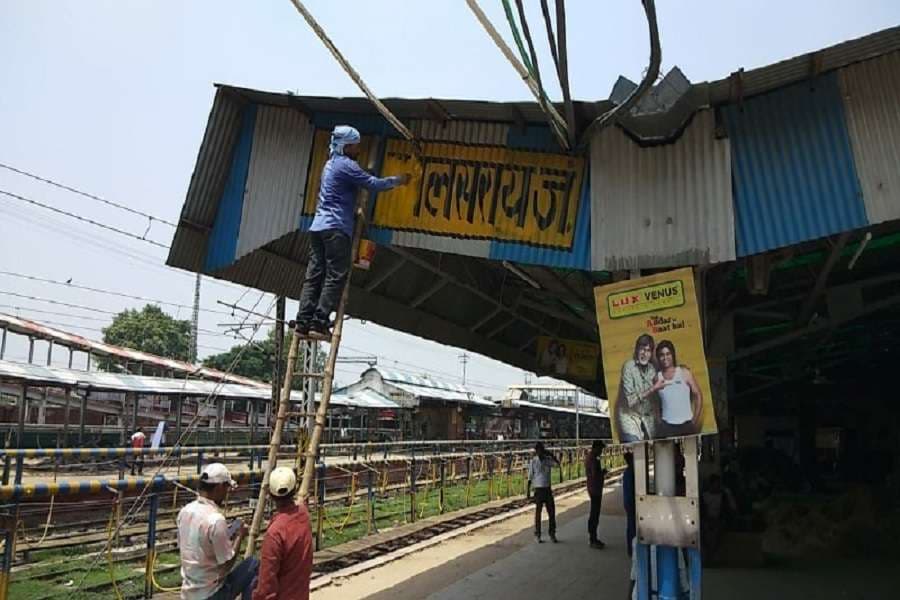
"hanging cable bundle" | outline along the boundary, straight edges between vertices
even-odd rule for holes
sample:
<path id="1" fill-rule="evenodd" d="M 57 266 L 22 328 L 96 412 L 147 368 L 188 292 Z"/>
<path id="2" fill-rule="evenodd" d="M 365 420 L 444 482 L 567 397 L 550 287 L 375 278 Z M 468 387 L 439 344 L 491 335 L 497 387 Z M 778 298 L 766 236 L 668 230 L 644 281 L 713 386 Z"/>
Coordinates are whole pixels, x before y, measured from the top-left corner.
<path id="1" fill-rule="evenodd" d="M 648 24 L 650 40 L 650 62 L 642 81 L 622 103 L 598 117 L 587 127 L 581 136 L 579 147 L 583 148 L 588 145 L 593 134 L 608 125 L 615 123 L 620 116 L 626 114 L 643 96 L 651 87 L 658 77 L 661 63 L 661 50 L 655 5 L 654 0 L 641 0 Z"/>

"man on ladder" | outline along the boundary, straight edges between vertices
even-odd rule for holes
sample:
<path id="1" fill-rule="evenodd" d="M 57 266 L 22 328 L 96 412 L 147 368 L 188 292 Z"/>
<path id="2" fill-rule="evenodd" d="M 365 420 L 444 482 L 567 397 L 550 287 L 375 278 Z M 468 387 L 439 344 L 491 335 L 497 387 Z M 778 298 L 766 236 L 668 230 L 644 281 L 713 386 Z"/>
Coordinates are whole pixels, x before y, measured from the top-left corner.
<path id="1" fill-rule="evenodd" d="M 246 556 L 252 556 L 268 495 L 271 470 L 276 466 L 285 422 L 290 415 L 308 417 L 309 413 L 288 412 L 299 338 L 305 337 L 332 343 L 323 373 L 303 372 L 299 376 L 322 378 L 322 396 L 315 414 L 315 422 L 304 454 L 303 473 L 298 494 L 300 502 L 306 502 L 314 475 L 315 463 L 332 388 L 334 368 L 341 336 L 342 320 L 348 291 L 346 286 L 355 248 L 361 237 L 361 223 L 356 223 L 356 193 L 361 188 L 371 191 L 381 191 L 407 184 L 412 176 L 406 175 L 378 178 L 363 170 L 355 160 L 359 155 L 360 134 L 354 127 L 338 124 L 332 133 L 329 158 L 323 170 L 314 220 L 310 230 L 311 251 L 296 321 L 290 324 L 295 331 L 289 348 L 284 379 L 269 447 L 268 458 L 259 491 L 259 498 L 249 530 Z M 337 320 L 333 333 L 329 321 L 333 310 L 337 310 Z"/>
<path id="2" fill-rule="evenodd" d="M 354 127 L 339 124 L 334 128 L 331 138 L 329 157 L 323 169 L 315 214 L 310 230 L 311 251 L 294 328 L 299 335 L 321 341 L 331 341 L 330 316 L 337 306 L 349 273 L 355 224 L 356 192 L 361 187 L 373 192 L 384 191 L 408 183 L 411 178 L 408 174 L 378 178 L 363 170 L 356 161 L 360 151 L 360 134 Z"/>

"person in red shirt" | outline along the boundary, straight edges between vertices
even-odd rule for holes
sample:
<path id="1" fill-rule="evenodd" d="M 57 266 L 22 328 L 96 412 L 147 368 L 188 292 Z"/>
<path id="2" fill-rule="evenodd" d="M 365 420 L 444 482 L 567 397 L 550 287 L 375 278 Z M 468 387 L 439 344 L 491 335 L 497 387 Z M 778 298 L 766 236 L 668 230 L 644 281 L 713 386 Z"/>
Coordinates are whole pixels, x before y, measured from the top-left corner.
<path id="1" fill-rule="evenodd" d="M 269 523 L 261 549 L 261 560 L 257 585 L 252 596 L 252 600 L 308 600 L 313 558 L 312 536 L 309 514 L 304 504 L 298 504 L 294 498 L 297 487 L 297 479 L 293 470 L 287 467 L 278 467 L 272 470 L 269 481 L 269 493 L 277 509 Z"/>
<path id="2" fill-rule="evenodd" d="M 146 436 L 143 432 L 141 427 L 137 427 L 130 439 L 132 447 L 135 451 L 131 468 L 131 476 L 135 475 L 135 470 L 137 467 L 138 475 L 142 475 L 144 464 L 144 456 L 142 452 L 145 442 Z"/>
<path id="3" fill-rule="evenodd" d="M 585 458 L 585 465 L 587 488 L 590 499 L 590 510 L 588 524 L 590 543 L 591 548 L 602 549 L 605 545 L 598 537 L 597 532 L 604 488 L 605 471 L 601 462 L 604 444 L 601 440 L 594 440 L 591 450 Z"/>

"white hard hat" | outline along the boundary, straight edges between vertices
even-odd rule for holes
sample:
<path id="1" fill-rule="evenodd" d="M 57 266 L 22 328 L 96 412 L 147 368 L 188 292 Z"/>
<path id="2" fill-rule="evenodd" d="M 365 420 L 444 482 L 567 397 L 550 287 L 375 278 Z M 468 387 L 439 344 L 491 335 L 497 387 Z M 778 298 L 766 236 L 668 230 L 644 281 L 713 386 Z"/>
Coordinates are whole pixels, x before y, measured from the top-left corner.
<path id="1" fill-rule="evenodd" d="M 269 486 L 269 491 L 273 496 L 282 497 L 289 495 L 295 490 L 297 482 L 296 476 L 293 470 L 288 467 L 277 467 L 270 473 Z"/>
<path id="2" fill-rule="evenodd" d="M 232 488 L 237 486 L 237 483 L 232 479 L 229 471 L 225 465 L 221 463 L 210 463 L 203 468 L 200 477 L 201 481 L 213 484 L 218 484 L 225 483 L 229 484 Z"/>

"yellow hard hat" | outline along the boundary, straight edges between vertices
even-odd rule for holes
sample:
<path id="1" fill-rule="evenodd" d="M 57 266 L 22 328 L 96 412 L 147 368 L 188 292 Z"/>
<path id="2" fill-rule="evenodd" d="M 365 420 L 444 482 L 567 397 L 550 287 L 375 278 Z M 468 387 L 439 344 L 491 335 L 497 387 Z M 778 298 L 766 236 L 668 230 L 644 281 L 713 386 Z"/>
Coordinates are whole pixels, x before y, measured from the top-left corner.
<path id="1" fill-rule="evenodd" d="M 277 467 L 270 473 L 269 486 L 269 491 L 273 496 L 280 497 L 287 496 L 295 491 L 297 483 L 297 479 L 293 470 L 288 467 Z"/>

